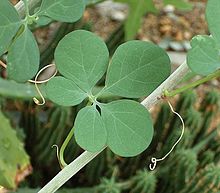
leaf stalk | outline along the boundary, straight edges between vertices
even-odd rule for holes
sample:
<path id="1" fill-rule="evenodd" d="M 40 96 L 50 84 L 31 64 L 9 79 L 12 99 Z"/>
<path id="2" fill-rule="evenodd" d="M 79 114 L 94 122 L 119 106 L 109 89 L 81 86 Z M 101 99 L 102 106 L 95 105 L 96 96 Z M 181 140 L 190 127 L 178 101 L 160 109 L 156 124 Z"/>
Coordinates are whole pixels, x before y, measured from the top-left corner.
<path id="1" fill-rule="evenodd" d="M 220 77 L 220 70 L 217 71 L 203 78 L 191 83 L 179 88 L 172 91 L 165 90 L 164 92 L 164 96 L 167 97 L 172 97 L 185 91 L 191 89 L 200 85 L 213 79 Z"/>

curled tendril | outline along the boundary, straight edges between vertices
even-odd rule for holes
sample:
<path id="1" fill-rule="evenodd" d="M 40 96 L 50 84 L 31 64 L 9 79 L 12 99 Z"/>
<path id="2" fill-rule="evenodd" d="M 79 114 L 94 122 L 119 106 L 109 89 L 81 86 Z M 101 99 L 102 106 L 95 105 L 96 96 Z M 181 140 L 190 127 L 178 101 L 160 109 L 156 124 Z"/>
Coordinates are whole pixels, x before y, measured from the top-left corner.
<path id="1" fill-rule="evenodd" d="M 159 159 L 158 158 L 154 158 L 154 156 L 151 160 L 152 163 L 149 166 L 150 170 L 152 170 L 152 171 L 156 168 L 157 162 L 162 161 L 167 158 L 172 151 L 173 151 L 176 146 L 181 140 L 184 134 L 185 130 L 185 126 L 184 121 L 180 114 L 175 111 L 174 110 L 170 102 L 168 101 L 167 101 L 169 105 L 172 112 L 178 116 L 181 121 L 182 125 L 182 131 L 180 137 L 178 139 L 167 154 L 163 157 Z"/>
<path id="2" fill-rule="evenodd" d="M 63 164 L 62 163 L 62 162 L 60 158 L 60 154 L 59 156 L 60 153 L 58 145 L 54 144 L 53 146 L 52 144 L 52 148 L 56 148 L 56 155 L 61 169 L 62 169 L 66 166 Z"/>
<path id="3" fill-rule="evenodd" d="M 52 148 L 55 147 L 56 149 L 57 157 L 59 164 L 62 170 L 65 166 L 69 165 L 65 162 L 64 157 L 64 152 L 68 144 L 73 136 L 74 132 L 74 126 L 70 131 L 63 143 L 59 151 L 59 147 L 57 145 L 53 145 Z"/>
<path id="4" fill-rule="evenodd" d="M 34 81 L 32 80 L 27 81 L 35 84 L 35 87 L 42 100 L 42 102 L 41 102 L 35 97 L 34 96 L 33 101 L 36 103 L 34 104 L 40 105 L 44 105 L 45 103 L 45 99 L 40 90 L 37 84 L 39 84 L 47 82 L 51 79 L 57 74 L 57 69 L 55 72 L 52 76 L 45 80 L 41 81 L 37 81 L 38 78 L 41 73 L 46 69 L 50 67 L 55 66 L 55 64 L 50 64 L 44 67 L 39 71 L 35 77 Z"/>
<path id="5" fill-rule="evenodd" d="M 41 69 L 37 74 L 34 80 L 28 80 L 28 82 L 36 84 L 35 85 L 35 89 L 36 87 L 37 92 L 40 96 L 42 100 L 41 104 L 40 101 L 35 97 L 34 96 L 33 101 L 36 103 L 34 104 L 40 105 L 44 105 L 45 103 L 45 99 L 40 90 L 37 84 L 40 84 L 45 83 L 49 81 L 51 79 L 57 74 L 57 70 L 55 70 L 54 74 L 50 77 L 47 79 L 41 81 L 37 81 L 38 78 L 41 73 L 46 69 L 50 67 L 52 67 L 56 65 L 54 64 L 50 64 L 46 66 Z M 7 65 L 3 62 L 0 60 L 0 65 L 5 68 L 7 68 Z"/>

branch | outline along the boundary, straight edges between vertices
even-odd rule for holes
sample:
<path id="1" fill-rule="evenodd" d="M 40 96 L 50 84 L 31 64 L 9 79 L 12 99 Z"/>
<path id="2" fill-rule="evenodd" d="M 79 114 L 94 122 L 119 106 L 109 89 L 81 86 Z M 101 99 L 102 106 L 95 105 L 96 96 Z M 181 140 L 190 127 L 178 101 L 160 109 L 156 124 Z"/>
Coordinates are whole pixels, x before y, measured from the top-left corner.
<path id="1" fill-rule="evenodd" d="M 37 193 L 52 193 L 59 189 L 62 185 L 66 182 L 79 171 L 94 158 L 105 149 L 105 148 L 99 152 L 95 153 L 91 153 L 87 151 L 81 154 L 81 155 L 68 165 L 62 170 L 47 184 Z M 178 69 L 174 72 L 156 89 L 145 99 L 140 103 L 143 105 L 149 110 L 162 99 L 163 92 L 166 88 L 166 90 L 170 90 L 175 87 L 182 78 L 186 75 L 189 70 L 188 66 L 187 65 L 185 61 Z"/>

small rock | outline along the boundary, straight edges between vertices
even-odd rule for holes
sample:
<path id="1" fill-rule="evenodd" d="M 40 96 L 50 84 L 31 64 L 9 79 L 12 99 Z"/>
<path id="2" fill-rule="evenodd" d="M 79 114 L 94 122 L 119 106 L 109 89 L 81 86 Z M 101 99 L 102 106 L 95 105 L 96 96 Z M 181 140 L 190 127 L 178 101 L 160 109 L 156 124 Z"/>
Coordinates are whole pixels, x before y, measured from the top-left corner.
<path id="1" fill-rule="evenodd" d="M 191 49 L 190 41 L 183 41 L 182 44 L 185 50 L 187 50 Z"/>
<path id="2" fill-rule="evenodd" d="M 165 13 L 169 13 L 174 12 L 175 8 L 173 5 L 166 5 L 163 9 L 163 10 Z"/>
<path id="3" fill-rule="evenodd" d="M 169 48 L 170 39 L 166 38 L 164 39 L 158 44 L 161 48 L 165 49 L 165 50 Z"/>
<path id="4" fill-rule="evenodd" d="M 170 48 L 176 51 L 183 51 L 184 49 L 183 45 L 182 44 L 182 43 L 174 41 L 172 41 L 172 43 L 171 41 L 169 45 L 170 47 Z"/>

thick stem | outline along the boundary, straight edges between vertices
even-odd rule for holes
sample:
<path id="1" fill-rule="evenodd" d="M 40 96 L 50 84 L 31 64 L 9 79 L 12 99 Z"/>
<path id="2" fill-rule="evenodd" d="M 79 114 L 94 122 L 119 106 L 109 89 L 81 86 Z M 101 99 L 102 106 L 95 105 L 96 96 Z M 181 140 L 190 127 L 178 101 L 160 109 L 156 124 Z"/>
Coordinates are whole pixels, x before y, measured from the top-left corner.
<path id="1" fill-rule="evenodd" d="M 102 150 L 99 152 L 95 153 L 91 153 L 87 151 L 86 151 L 83 153 L 81 155 L 68 165 L 55 176 L 45 187 L 41 189 L 38 193 L 52 193 L 59 189 L 62 185 L 66 182 L 82 168 L 97 156 Z"/>
<path id="2" fill-rule="evenodd" d="M 165 96 L 170 97 L 174 96 L 183 92 L 187 90 L 191 89 L 204 83 L 216 78 L 220 77 L 220 70 L 218 70 L 218 71 L 203 78 L 191 83 L 177 89 L 169 92 L 170 91 L 165 91 Z"/>
<path id="3" fill-rule="evenodd" d="M 87 151 L 86 151 L 82 154 L 71 163 L 68 165 L 62 170 L 46 185 L 37 193 L 52 193 L 59 189 L 62 185 L 66 182 L 79 171 L 88 163 L 100 153 L 103 151 L 101 151 L 97 153 L 91 153 Z M 165 90 L 169 90 L 173 88 L 178 84 L 179 80 L 185 76 L 189 70 L 187 65 L 185 61 L 181 66 L 164 81 L 160 86 L 145 99 L 140 103 L 145 106 L 148 110 L 150 110 L 152 106 L 156 104 L 162 99 L 164 89 Z"/>
<path id="4" fill-rule="evenodd" d="M 155 90 L 145 99 L 140 103 L 145 106 L 147 109 L 151 109 L 151 107 L 158 103 L 162 98 L 164 90 L 172 90 L 184 76 L 188 73 L 189 69 L 186 63 L 187 62 L 183 62 L 183 64 L 178 67 L 176 71 L 175 71 Z"/>
<path id="5" fill-rule="evenodd" d="M 29 11 L 28 0 L 23 0 L 24 5 L 25 9 L 25 14 L 27 18 L 29 15 Z"/>

